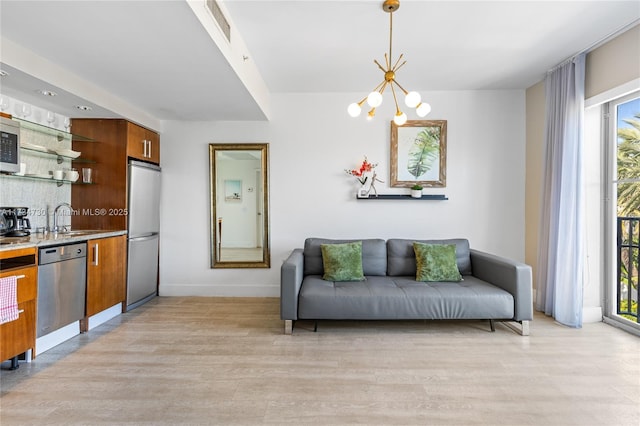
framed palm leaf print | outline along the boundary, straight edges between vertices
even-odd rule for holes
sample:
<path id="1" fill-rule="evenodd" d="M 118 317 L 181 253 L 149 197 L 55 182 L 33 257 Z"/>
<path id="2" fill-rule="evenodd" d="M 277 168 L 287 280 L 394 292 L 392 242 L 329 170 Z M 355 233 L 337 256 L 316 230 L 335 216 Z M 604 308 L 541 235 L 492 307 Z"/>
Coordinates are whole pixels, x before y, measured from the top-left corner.
<path id="1" fill-rule="evenodd" d="M 390 154 L 391 174 L 390 183 L 391 187 L 411 187 L 417 184 L 426 188 L 431 187 L 446 187 L 446 130 L 447 124 L 446 120 L 410 120 L 400 127 L 391 121 L 391 145 Z"/>

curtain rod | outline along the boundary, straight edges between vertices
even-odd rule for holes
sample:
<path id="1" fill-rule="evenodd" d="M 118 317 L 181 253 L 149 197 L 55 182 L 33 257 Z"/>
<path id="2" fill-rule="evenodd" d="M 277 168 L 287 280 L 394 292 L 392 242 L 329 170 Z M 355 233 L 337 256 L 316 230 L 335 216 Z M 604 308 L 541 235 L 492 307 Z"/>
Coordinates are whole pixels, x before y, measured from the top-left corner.
<path id="1" fill-rule="evenodd" d="M 572 61 L 578 56 L 583 53 L 587 54 L 603 45 L 639 24 L 640 24 L 640 19 L 636 19 L 626 24 L 604 37 L 593 43 L 587 47 L 567 58 L 556 65 L 547 71 L 547 74 L 555 70 L 568 62 Z"/>

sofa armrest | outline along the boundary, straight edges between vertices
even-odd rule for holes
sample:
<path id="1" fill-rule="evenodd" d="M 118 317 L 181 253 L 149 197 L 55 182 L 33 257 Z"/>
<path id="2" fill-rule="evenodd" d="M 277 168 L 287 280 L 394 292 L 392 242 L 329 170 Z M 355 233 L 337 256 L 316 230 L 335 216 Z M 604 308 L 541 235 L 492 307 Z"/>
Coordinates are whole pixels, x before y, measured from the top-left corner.
<path id="1" fill-rule="evenodd" d="M 303 249 L 294 249 L 287 259 L 284 262 L 281 267 L 281 298 L 280 296 L 281 319 L 286 320 L 298 320 L 298 295 L 302 284 L 304 267 L 304 260 Z"/>
<path id="2" fill-rule="evenodd" d="M 533 319 L 532 282 L 532 271 L 530 266 L 523 263 L 476 250 L 472 249 L 470 251 L 473 276 L 497 286 L 507 291 L 513 295 L 514 299 L 514 321 L 528 321 Z"/>

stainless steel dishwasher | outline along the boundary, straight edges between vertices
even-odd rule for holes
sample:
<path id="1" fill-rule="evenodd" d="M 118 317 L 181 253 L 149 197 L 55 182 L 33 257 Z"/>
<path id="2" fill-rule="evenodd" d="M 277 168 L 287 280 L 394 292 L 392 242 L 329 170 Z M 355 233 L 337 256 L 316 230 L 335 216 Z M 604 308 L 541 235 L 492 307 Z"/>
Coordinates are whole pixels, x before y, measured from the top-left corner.
<path id="1" fill-rule="evenodd" d="M 86 276 L 86 258 L 87 246 L 85 242 L 73 244 L 48 247 L 39 249 L 38 276 L 37 337 L 43 336 L 83 318 L 85 314 Z"/>

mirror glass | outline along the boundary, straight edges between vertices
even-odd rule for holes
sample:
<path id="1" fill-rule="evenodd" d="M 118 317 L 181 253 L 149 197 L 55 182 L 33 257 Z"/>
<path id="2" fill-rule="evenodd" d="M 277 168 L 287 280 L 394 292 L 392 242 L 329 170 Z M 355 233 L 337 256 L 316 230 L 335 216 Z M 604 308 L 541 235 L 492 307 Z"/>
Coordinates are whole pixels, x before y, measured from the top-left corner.
<path id="1" fill-rule="evenodd" d="M 211 268 L 270 268 L 268 214 L 268 144 L 210 144 L 210 180 L 211 214 L 210 224 L 211 228 Z"/>

